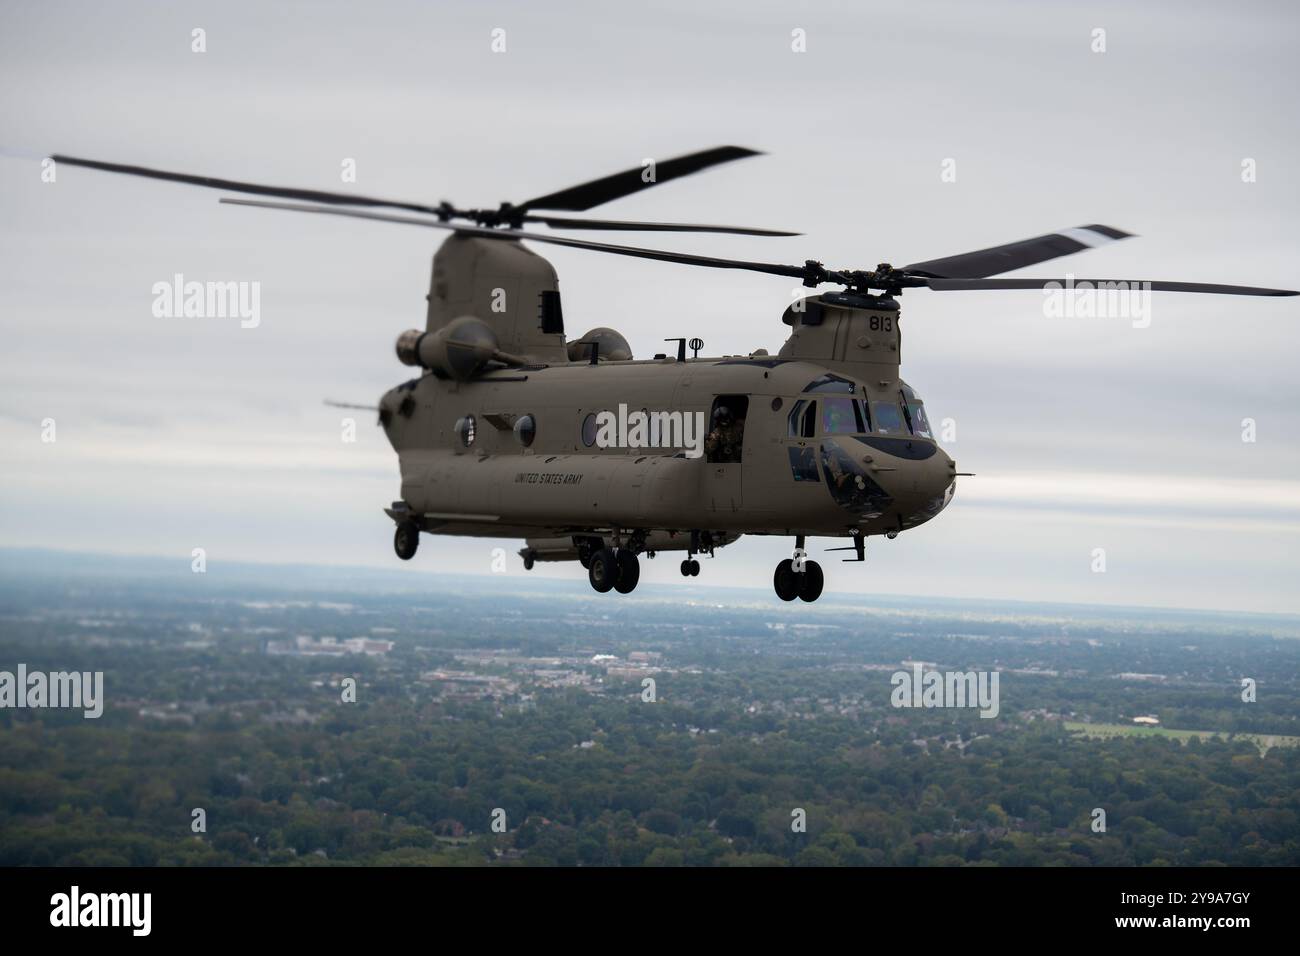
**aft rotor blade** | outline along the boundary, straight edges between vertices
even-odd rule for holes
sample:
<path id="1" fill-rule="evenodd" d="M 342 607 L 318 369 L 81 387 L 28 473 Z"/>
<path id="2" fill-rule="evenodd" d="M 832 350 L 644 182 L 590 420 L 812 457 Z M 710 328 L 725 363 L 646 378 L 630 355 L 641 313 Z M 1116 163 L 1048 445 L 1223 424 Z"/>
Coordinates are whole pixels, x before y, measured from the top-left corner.
<path id="1" fill-rule="evenodd" d="M 221 203 L 413 225 L 499 240 L 525 240 L 626 256 L 711 268 L 741 270 L 797 278 L 809 286 L 827 283 L 854 285 L 867 274 L 827 270 L 812 260 L 801 266 L 714 257 L 539 234 L 520 230 L 498 229 L 442 222 L 432 219 L 335 207 L 224 198 Z M 1092 283 L 1094 287 L 1147 288 L 1153 291 L 1165 291 L 1270 296 L 1300 295 L 1296 291 L 1218 284 L 1165 281 L 1068 279 L 938 278 L 904 274 L 901 287 L 927 287 L 936 291 L 1035 289 L 1077 287 L 1084 282 Z"/>
<path id="2" fill-rule="evenodd" d="M 975 278 L 990 277 L 1081 251 L 1086 249 L 1131 237 L 1133 234 L 1104 225 L 1093 224 L 1074 228 L 981 250 L 915 263 L 902 267 L 902 271 L 915 275 L 950 278 Z"/>
<path id="3" fill-rule="evenodd" d="M 387 207 L 434 214 L 440 212 L 437 207 L 352 194 L 269 185 L 187 174 L 132 165 L 105 162 L 55 154 L 51 158 L 57 163 L 147 178 L 183 183 L 234 192 L 238 192 L 311 202 L 372 207 Z"/>
<path id="4" fill-rule="evenodd" d="M 760 236 L 796 236 L 802 234 L 796 232 L 721 225 L 582 219 L 544 215 L 529 214 L 524 217 L 524 221 L 542 223 L 552 228 L 621 231 L 685 232 L 730 234 Z"/>
<path id="5" fill-rule="evenodd" d="M 452 231 L 461 234 L 501 240 L 525 240 L 641 258 L 714 268 L 736 269 L 805 279 L 809 274 L 809 267 L 727 259 L 539 234 L 534 232 L 463 225 L 410 216 L 370 212 L 335 207 L 224 198 L 221 203 L 407 224 Z"/>
<path id="6" fill-rule="evenodd" d="M 1154 280 L 1068 279 L 1023 279 L 983 278 L 961 279 L 917 277 L 919 283 L 935 291 L 1005 290 L 1079 289 L 1085 282 L 1101 292 L 1111 289 L 1132 290 L 1139 289 L 1162 292 L 1178 292 L 1262 296 L 1294 296 L 1300 293 L 1293 290 L 1206 283 Z"/>
<path id="7" fill-rule="evenodd" d="M 645 174 L 648 168 L 640 166 L 581 184 L 517 204 L 518 209 L 539 209 L 565 211 L 584 211 L 613 200 L 720 164 L 761 154 L 755 150 L 734 146 L 722 146 L 655 163 L 653 177 L 647 181 Z"/>

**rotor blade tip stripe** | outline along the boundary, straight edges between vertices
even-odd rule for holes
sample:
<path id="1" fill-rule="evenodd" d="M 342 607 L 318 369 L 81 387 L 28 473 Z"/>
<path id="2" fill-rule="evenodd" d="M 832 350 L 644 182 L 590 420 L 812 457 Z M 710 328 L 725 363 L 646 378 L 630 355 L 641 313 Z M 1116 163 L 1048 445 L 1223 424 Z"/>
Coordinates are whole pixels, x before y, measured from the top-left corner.
<path id="1" fill-rule="evenodd" d="M 1092 224 L 1077 227 L 1099 233 L 1113 240 L 1118 240 L 1135 236 L 1135 234 L 1112 227 L 1098 224 Z"/>

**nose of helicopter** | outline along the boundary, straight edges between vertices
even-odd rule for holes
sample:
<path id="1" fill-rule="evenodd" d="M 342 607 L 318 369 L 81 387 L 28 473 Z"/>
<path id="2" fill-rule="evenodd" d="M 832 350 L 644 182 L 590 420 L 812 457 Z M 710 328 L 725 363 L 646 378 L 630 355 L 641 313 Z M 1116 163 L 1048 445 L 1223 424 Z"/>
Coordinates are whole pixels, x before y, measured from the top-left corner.
<path id="1" fill-rule="evenodd" d="M 937 504 L 935 514 L 947 507 L 950 504 L 955 493 L 956 485 L 956 477 L 954 472 L 950 471 L 940 482 L 942 489 L 936 496 Z"/>
<path id="2" fill-rule="evenodd" d="M 955 493 L 956 479 L 956 463 L 943 449 L 936 446 L 936 454 L 927 462 L 930 466 L 923 477 L 918 480 L 918 487 L 921 491 L 921 502 L 917 512 L 904 519 L 904 525 L 908 527 L 923 523 L 938 515 L 951 501 Z"/>
<path id="3" fill-rule="evenodd" d="M 955 460 L 942 448 L 936 445 L 936 453 L 935 458 L 938 465 L 938 469 L 941 473 L 937 478 L 937 483 L 951 496 L 951 489 L 955 486 L 956 468 Z"/>

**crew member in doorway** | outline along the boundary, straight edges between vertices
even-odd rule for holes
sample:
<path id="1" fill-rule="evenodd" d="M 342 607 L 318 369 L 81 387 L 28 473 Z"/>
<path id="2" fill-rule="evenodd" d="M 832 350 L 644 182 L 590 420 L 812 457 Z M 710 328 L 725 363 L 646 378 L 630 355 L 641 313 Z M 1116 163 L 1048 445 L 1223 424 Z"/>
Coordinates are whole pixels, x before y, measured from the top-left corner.
<path id="1" fill-rule="evenodd" d="M 744 420 L 735 418 L 728 406 L 720 405 L 713 412 L 712 428 L 705 440 L 705 450 L 708 461 L 718 463 L 732 463 L 740 461 L 743 438 Z"/>

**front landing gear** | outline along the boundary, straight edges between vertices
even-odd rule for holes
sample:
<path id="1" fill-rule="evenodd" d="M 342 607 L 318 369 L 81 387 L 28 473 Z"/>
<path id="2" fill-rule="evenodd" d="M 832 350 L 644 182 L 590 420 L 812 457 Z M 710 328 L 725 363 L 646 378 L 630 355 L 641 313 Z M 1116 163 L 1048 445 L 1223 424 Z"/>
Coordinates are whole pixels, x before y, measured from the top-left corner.
<path id="1" fill-rule="evenodd" d="M 798 598 L 809 603 L 817 600 L 823 591 L 824 583 L 824 574 L 819 564 L 804 557 L 804 536 L 797 536 L 795 556 L 791 559 L 785 559 L 776 566 L 773 579 L 774 590 L 781 600 L 788 602 Z"/>
<path id="2" fill-rule="evenodd" d="M 419 527 L 412 521 L 402 521 L 397 524 L 394 540 L 394 548 L 398 557 L 403 560 L 410 560 L 415 554 L 418 548 L 419 540 Z"/>
<path id="3" fill-rule="evenodd" d="M 714 540 L 711 532 L 696 530 L 691 530 L 690 535 L 690 542 L 687 552 L 687 558 L 681 562 L 680 570 L 683 577 L 694 577 L 700 575 L 700 562 L 695 558 L 695 554 L 707 552 L 712 558 L 714 549 Z"/>

